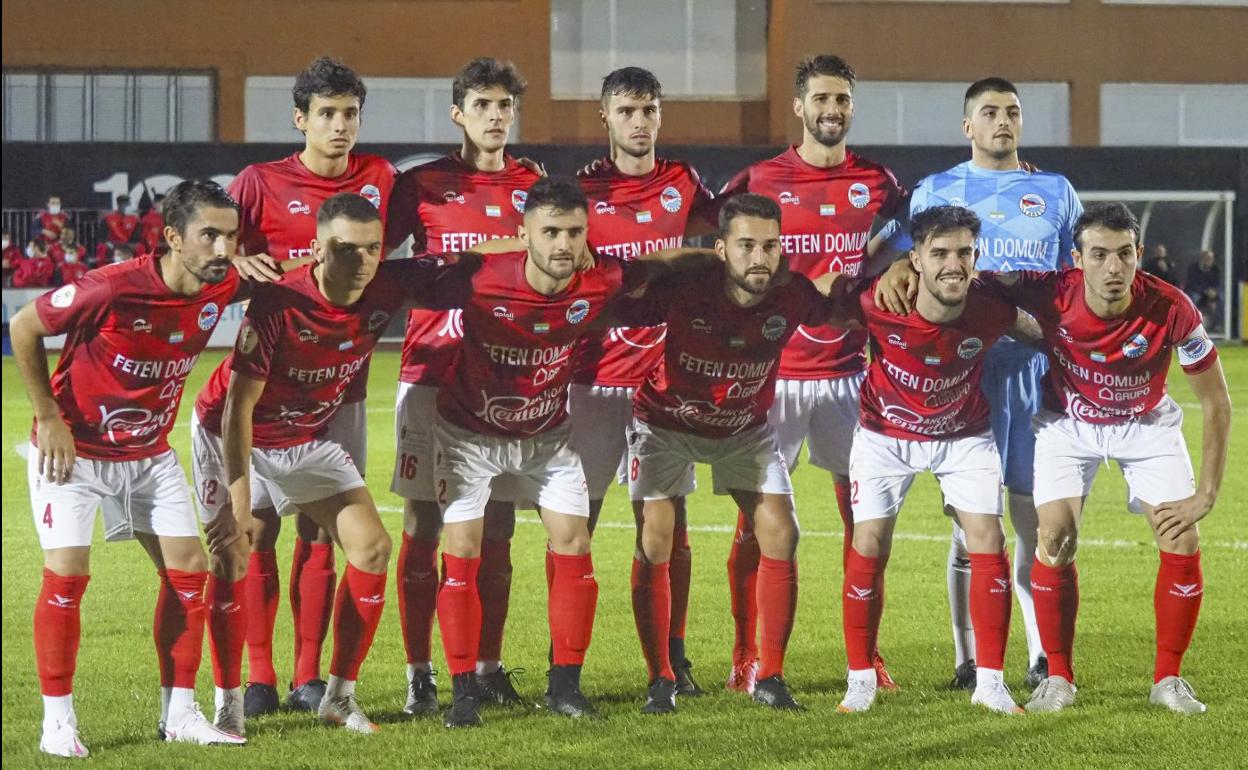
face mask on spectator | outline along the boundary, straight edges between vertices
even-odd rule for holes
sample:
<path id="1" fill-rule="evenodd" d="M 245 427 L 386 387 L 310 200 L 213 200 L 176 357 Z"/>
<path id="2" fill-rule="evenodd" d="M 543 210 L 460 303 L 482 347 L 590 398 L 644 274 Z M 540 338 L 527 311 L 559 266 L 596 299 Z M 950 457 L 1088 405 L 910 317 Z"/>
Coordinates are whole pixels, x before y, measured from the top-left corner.
<path id="1" fill-rule="evenodd" d="M 60 213 L 61 209 L 61 205 L 59 204 L 49 204 L 48 208 L 49 212 L 54 215 Z"/>
<path id="2" fill-rule="evenodd" d="M 76 263 L 78 260 L 78 255 L 76 250 L 71 250 L 66 252 L 65 257 L 65 261 L 68 263 Z"/>
<path id="3" fill-rule="evenodd" d="M 29 258 L 33 258 L 35 255 L 35 249 L 33 245 L 28 245 L 25 250 L 26 256 Z"/>
<path id="4" fill-rule="evenodd" d="M 9 238 L 6 237 L 2 239 L 2 246 L 3 250 L 7 250 L 10 247 L 11 243 Z"/>

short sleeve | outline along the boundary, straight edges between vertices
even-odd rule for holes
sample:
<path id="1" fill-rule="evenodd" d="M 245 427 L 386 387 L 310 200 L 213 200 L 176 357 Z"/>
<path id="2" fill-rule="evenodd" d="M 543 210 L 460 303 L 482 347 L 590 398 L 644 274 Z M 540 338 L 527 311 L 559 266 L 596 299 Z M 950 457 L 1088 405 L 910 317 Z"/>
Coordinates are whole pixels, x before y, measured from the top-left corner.
<path id="1" fill-rule="evenodd" d="M 1064 272 L 1028 271 L 998 272 L 982 271 L 977 276 L 984 287 L 991 293 L 1008 304 L 1018 307 L 1039 319 L 1048 315 L 1048 311 L 1052 308 Z"/>
<path id="2" fill-rule="evenodd" d="M 93 271 L 85 274 L 80 280 L 44 294 L 35 300 L 36 313 L 51 335 L 58 335 L 72 332 L 80 334 L 89 330 L 99 328 L 104 322 L 115 299 L 116 292 L 111 282 L 103 272 Z"/>
<path id="3" fill-rule="evenodd" d="M 747 167 L 738 173 L 726 183 L 715 198 L 713 209 L 717 218 L 719 209 L 732 197 L 739 194 L 749 192 L 749 185 L 751 177 L 751 168 Z"/>
<path id="4" fill-rule="evenodd" d="M 424 227 L 420 217 L 420 187 L 419 178 L 416 173 L 406 172 L 397 177 L 388 205 L 384 244 L 387 251 L 397 248 L 410 236 L 414 237 L 413 254 L 423 253 L 427 246 Z"/>
<path id="5" fill-rule="evenodd" d="M 395 278 L 411 288 L 411 300 L 423 308 L 434 310 L 446 310 L 462 308 L 469 302 L 473 293 L 473 277 L 484 261 L 480 255 L 470 254 L 463 257 L 423 254 L 407 259 L 384 263 L 397 274 Z"/>
<path id="6" fill-rule="evenodd" d="M 895 218 L 898 214 L 907 210 L 910 196 L 906 190 L 900 184 L 890 169 L 882 168 L 881 173 L 884 178 L 883 183 L 885 198 L 884 202 L 880 209 L 879 216 L 886 219 Z"/>
<path id="7" fill-rule="evenodd" d="M 259 173 L 254 166 L 248 166 L 241 171 L 230 184 L 228 192 L 240 205 L 242 216 L 241 223 L 240 243 L 243 253 L 251 255 L 268 253 L 268 243 L 262 227 L 264 200 L 264 189 Z"/>
<path id="8" fill-rule="evenodd" d="M 655 326 L 665 322 L 672 298 L 681 294 L 681 285 L 689 279 L 681 274 L 673 274 L 649 283 L 644 294 L 639 298 L 634 298 L 626 294 L 620 295 L 612 304 L 612 315 L 620 325 L 632 327 Z"/>
<path id="9" fill-rule="evenodd" d="M 796 273 L 793 277 L 793 283 L 806 305 L 805 311 L 800 321 L 801 325 L 816 326 L 827 323 L 831 318 L 835 309 L 832 300 L 822 294 L 809 279 L 802 275 Z"/>
<path id="10" fill-rule="evenodd" d="M 276 297 L 271 292 L 264 292 L 251 302 L 240 328 L 231 360 L 231 370 L 257 380 L 267 380 L 280 339 L 285 317 L 279 302 L 275 302 Z"/>
<path id="11" fill-rule="evenodd" d="M 1217 350 L 1204 328 L 1201 315 L 1190 299 L 1179 292 L 1171 311 L 1167 339 L 1170 344 L 1175 346 L 1180 364 L 1187 374 L 1196 374 L 1209 368 L 1218 358 Z"/>
<path id="12" fill-rule="evenodd" d="M 899 252 L 907 252 L 913 248 L 913 241 L 910 235 L 910 224 L 911 216 L 931 206 L 930 192 L 931 188 L 930 176 L 922 180 L 906 197 L 906 205 L 898 207 L 891 222 L 885 226 L 887 233 L 881 232 L 890 247 Z"/>
<path id="13" fill-rule="evenodd" d="M 1068 181 L 1063 179 L 1065 183 L 1065 190 L 1063 206 L 1064 216 L 1060 224 L 1059 245 L 1059 253 L 1057 257 L 1056 266 L 1059 270 L 1073 267 L 1074 232 L 1077 221 L 1083 215 L 1083 207 L 1072 185 Z"/>
<path id="14" fill-rule="evenodd" d="M 718 227 L 716 199 L 694 168 L 687 166 L 693 186 L 693 200 L 690 212 L 690 220 L 700 222 L 713 228 Z"/>

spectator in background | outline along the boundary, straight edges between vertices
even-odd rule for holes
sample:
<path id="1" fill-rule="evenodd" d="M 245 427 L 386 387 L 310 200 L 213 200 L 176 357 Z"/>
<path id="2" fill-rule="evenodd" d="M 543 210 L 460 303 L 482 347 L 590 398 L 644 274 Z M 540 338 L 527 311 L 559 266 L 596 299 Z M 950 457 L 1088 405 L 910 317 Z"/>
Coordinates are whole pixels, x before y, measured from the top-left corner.
<path id="1" fill-rule="evenodd" d="M 1215 325 L 1220 319 L 1220 310 L 1222 297 L 1223 275 L 1216 263 L 1216 256 L 1212 250 L 1204 250 L 1189 268 L 1183 286 L 1184 291 L 1202 314 L 1207 329 Z"/>
<path id="2" fill-rule="evenodd" d="M 105 229 L 105 238 L 97 245 L 96 264 L 103 264 L 109 261 L 110 252 L 116 245 L 131 243 L 140 235 L 139 230 L 140 219 L 135 213 L 129 196 L 121 195 L 117 197 L 117 207 L 103 216 L 101 220 Z"/>
<path id="3" fill-rule="evenodd" d="M 1173 285 L 1178 285 L 1177 275 L 1173 265 L 1168 258 L 1168 247 L 1163 243 L 1159 243 L 1154 246 L 1151 259 L 1146 263 L 1145 270 Z"/>
<path id="4" fill-rule="evenodd" d="M 163 243 L 163 236 L 164 222 L 162 212 L 165 194 L 155 194 L 152 205 L 141 219 L 142 235 L 141 239 L 144 253 L 156 253 Z"/>
<path id="5" fill-rule="evenodd" d="M 60 197 L 53 195 L 48 198 L 47 206 L 36 215 L 36 219 L 40 232 L 39 238 L 46 244 L 51 244 L 59 239 L 61 231 L 66 225 L 68 221 L 68 215 L 62 210 Z"/>
<path id="6" fill-rule="evenodd" d="M 47 255 L 46 247 L 41 239 L 37 238 L 30 241 L 27 245 L 25 255 L 19 259 L 13 276 L 12 283 L 14 288 L 44 288 L 51 287 L 55 269 L 52 259 Z"/>
<path id="7" fill-rule="evenodd" d="M 4 228 L 2 237 L 3 243 L 3 285 L 6 289 L 12 285 L 12 277 L 22 257 L 22 253 L 12 243 L 11 238 L 11 234 L 8 228 Z"/>
<path id="8" fill-rule="evenodd" d="M 121 243 L 113 246 L 110 262 L 117 263 L 132 260 L 135 256 L 134 246 L 127 243 Z"/>
<path id="9" fill-rule="evenodd" d="M 61 229 L 59 240 L 49 245 L 47 253 L 58 269 L 67 262 L 86 264 L 86 249 L 77 241 L 75 228 L 67 226 Z"/>

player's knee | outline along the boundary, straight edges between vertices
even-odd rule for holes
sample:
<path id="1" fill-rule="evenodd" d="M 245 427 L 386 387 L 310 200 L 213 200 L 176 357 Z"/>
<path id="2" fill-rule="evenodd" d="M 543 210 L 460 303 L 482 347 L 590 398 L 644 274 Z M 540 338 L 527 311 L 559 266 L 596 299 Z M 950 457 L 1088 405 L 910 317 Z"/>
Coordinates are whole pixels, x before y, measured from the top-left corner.
<path id="1" fill-rule="evenodd" d="M 59 576 L 85 576 L 90 574 L 89 563 L 89 548 L 59 548 L 45 551 L 44 567 Z"/>
<path id="2" fill-rule="evenodd" d="M 1194 527 L 1175 536 L 1167 536 L 1160 539 L 1159 546 L 1161 550 L 1170 553 L 1184 555 L 1194 555 L 1199 549 L 1199 535 Z"/>
<path id="3" fill-rule="evenodd" d="M 1044 561 L 1052 566 L 1064 566 L 1074 562 L 1077 549 L 1077 531 L 1072 527 L 1046 527 L 1042 525 L 1038 532 L 1038 538 L 1039 544 L 1037 549 Z"/>
<path id="4" fill-rule="evenodd" d="M 248 563 L 248 550 L 243 539 L 239 538 L 235 541 L 223 552 L 212 554 L 209 565 L 210 570 L 214 576 L 221 580 L 233 583 L 243 579 L 246 575 Z"/>
<path id="5" fill-rule="evenodd" d="M 582 555 L 590 552 L 590 538 L 587 526 L 586 528 L 553 533 L 550 538 L 551 546 L 556 553 L 563 555 Z"/>
<path id="6" fill-rule="evenodd" d="M 389 534 L 382 528 L 378 527 L 375 532 L 370 533 L 362 542 L 355 545 L 348 556 L 349 561 L 358 569 L 372 573 L 381 573 L 387 571 L 392 549 L 392 541 Z"/>

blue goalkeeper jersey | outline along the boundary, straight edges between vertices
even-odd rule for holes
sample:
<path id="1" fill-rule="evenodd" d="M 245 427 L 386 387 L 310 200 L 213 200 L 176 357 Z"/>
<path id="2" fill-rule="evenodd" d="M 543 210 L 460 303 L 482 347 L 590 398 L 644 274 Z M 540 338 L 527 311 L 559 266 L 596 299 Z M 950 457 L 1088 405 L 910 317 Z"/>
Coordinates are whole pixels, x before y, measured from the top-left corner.
<path id="1" fill-rule="evenodd" d="M 977 267 L 981 270 L 1001 271 L 1024 270 L 1051 271 L 1071 266 L 1074 224 L 1082 213 L 1082 206 L 1072 186 L 1063 175 L 1043 171 L 1031 173 L 1021 170 L 997 171 L 980 168 L 968 161 L 924 178 L 911 195 L 910 215 L 936 205 L 959 205 L 973 210 L 982 220 Z M 889 238 L 890 244 L 901 251 L 912 247 L 906 221 Z"/>

